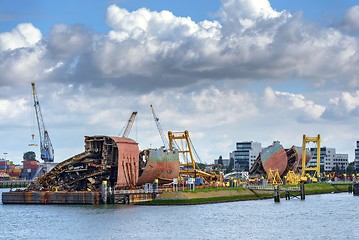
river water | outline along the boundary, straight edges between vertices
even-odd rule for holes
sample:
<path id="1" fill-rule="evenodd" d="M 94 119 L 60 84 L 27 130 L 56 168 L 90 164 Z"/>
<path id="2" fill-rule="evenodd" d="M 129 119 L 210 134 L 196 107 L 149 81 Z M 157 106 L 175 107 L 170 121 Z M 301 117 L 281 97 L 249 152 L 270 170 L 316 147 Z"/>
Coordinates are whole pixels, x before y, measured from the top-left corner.
<path id="1" fill-rule="evenodd" d="M 0 204 L 0 239 L 62 239 L 84 239 L 88 240 L 99 239 L 218 239 L 353 239 L 359 239 L 358 221 L 359 211 L 359 197 L 346 193 L 307 196 L 304 201 L 296 199 L 286 200 L 282 198 L 280 203 L 274 203 L 273 199 L 252 201 L 245 201 L 211 204 L 183 206 L 150 206 L 116 205 L 7 205 Z"/>

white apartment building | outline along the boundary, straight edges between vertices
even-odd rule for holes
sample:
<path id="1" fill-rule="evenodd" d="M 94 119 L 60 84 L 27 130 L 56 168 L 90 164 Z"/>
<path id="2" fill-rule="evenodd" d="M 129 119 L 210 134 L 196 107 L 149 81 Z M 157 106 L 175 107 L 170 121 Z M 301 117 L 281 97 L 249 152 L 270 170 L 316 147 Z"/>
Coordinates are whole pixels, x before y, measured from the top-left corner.
<path id="1" fill-rule="evenodd" d="M 337 154 L 335 148 L 331 148 L 323 147 L 320 150 L 320 164 L 322 168 L 326 172 L 331 172 L 337 166 L 341 169 L 346 169 L 348 166 L 348 154 Z M 310 148 L 310 151 L 312 156 L 312 160 L 309 161 L 308 166 L 312 167 L 316 165 L 317 152 L 317 148 Z"/>

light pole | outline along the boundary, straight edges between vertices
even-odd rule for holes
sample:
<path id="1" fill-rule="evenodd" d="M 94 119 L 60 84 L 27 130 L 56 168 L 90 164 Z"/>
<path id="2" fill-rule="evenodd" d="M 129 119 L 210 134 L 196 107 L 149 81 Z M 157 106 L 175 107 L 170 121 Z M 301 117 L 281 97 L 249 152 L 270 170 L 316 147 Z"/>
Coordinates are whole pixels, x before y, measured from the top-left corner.
<path id="1" fill-rule="evenodd" d="M 6 155 L 9 153 L 4 152 L 6 153 L 2 153 L 4 154 L 4 158 L 5 170 L 5 174 L 6 172 Z"/>

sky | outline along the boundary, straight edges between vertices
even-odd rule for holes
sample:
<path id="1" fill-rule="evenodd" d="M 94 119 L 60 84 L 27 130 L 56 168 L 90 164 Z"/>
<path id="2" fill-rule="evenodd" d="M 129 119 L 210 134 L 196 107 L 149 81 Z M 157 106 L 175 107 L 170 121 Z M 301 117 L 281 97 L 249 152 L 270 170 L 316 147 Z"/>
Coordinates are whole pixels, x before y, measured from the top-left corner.
<path id="1" fill-rule="evenodd" d="M 2 0 L 0 4 L 0 156 L 20 164 L 25 151 L 35 151 L 40 157 L 39 148 L 28 145 L 39 141 L 31 90 L 31 82 L 35 82 L 43 117 L 55 151 L 55 162 L 60 162 L 74 155 L 84 151 L 84 136 L 101 135 L 118 136 L 134 110 L 138 113 L 129 137 L 137 141 L 141 149 L 161 146 L 162 142 L 150 109 L 152 105 L 165 131 L 188 131 L 201 162 L 211 163 L 220 156 L 227 158 L 238 141 L 257 141 L 265 147 L 278 140 L 284 147 L 301 146 L 303 135 L 314 136 L 321 135 L 321 146 L 336 148 L 337 152 L 349 154 L 349 161 L 353 161 L 356 142 L 359 138 L 359 129 L 357 125 L 359 117 L 359 2 L 351 0 L 290 0 L 211 0 L 177 0 L 98 0 L 56 1 L 34 0 L 29 4 L 19 0 Z"/>

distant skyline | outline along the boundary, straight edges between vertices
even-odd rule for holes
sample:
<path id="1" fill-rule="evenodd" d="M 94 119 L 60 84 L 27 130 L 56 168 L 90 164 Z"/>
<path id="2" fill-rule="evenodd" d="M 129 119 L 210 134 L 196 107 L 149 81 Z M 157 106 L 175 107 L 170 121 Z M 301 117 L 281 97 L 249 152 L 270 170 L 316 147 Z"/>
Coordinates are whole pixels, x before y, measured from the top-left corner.
<path id="1" fill-rule="evenodd" d="M 0 2 L 0 158 L 6 151 L 8 159 L 20 164 L 24 152 L 31 150 L 40 158 L 39 147 L 30 147 L 29 143 L 38 142 L 38 135 L 31 95 L 31 83 L 35 81 L 45 122 L 55 149 L 55 161 L 60 162 L 82 151 L 84 135 L 118 135 L 133 111 L 138 111 L 137 119 L 129 137 L 139 142 L 140 148 L 159 147 L 162 143 L 150 111 L 150 103 L 154 107 L 164 129 L 174 131 L 188 130 L 191 138 L 202 161 L 209 163 L 221 155 L 225 157 L 234 150 L 236 142 L 245 141 L 261 142 L 264 148 L 277 140 L 286 148 L 296 145 L 301 147 L 303 134 L 310 136 L 322 135 L 322 146 L 336 148 L 337 153 L 349 154 L 349 161 L 353 161 L 356 142 L 359 138 L 357 123 L 359 119 L 359 1 L 320 0 L 316 1 L 302 0 L 285 1 L 275 0 L 170 1 L 136 0 L 53 1 L 35 0 L 28 4 L 18 0 L 6 0 Z M 34 132 L 35 140 L 30 138 Z"/>

